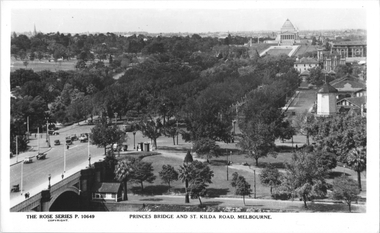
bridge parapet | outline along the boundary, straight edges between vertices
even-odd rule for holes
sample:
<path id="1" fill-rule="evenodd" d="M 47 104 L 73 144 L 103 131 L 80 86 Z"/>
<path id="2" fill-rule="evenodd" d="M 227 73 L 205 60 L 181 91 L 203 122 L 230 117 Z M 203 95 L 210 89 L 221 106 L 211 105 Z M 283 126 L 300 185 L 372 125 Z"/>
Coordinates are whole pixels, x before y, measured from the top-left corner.
<path id="1" fill-rule="evenodd" d="M 57 196 L 59 196 L 66 189 L 71 186 L 75 186 L 80 180 L 81 172 L 79 171 L 68 177 L 51 186 L 50 192 L 50 196 L 55 200 Z M 38 211 L 41 211 L 41 200 L 42 196 L 41 191 L 35 195 L 29 198 L 14 206 L 9 210 L 12 212 L 26 212 L 31 211 L 37 207 L 39 207 Z M 79 191 L 79 186 L 78 189 Z"/>

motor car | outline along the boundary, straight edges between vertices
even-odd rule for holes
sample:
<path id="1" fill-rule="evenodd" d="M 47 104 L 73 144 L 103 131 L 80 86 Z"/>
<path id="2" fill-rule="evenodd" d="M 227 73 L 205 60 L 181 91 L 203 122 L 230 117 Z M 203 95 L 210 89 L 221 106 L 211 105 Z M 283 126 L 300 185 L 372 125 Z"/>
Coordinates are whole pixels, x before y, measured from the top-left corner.
<path id="1" fill-rule="evenodd" d="M 24 164 L 32 163 L 33 162 L 32 157 L 28 157 L 30 156 L 26 157 L 25 157 L 23 161 Z"/>
<path id="2" fill-rule="evenodd" d="M 37 157 L 38 160 L 45 159 L 46 159 L 47 154 L 45 153 L 43 153 L 39 152 L 36 157 Z"/>
<path id="3" fill-rule="evenodd" d="M 82 142 L 87 142 L 88 140 L 88 135 L 86 133 L 82 133 L 79 138 L 79 141 Z"/>
<path id="4" fill-rule="evenodd" d="M 66 139 L 66 145 L 72 145 L 73 143 L 71 139 Z"/>
<path id="5" fill-rule="evenodd" d="M 74 141 L 78 140 L 78 138 L 76 134 L 72 134 L 71 136 L 71 140 Z"/>
<path id="6" fill-rule="evenodd" d="M 54 135 L 59 135 L 59 132 L 55 131 L 51 134 Z"/>
<path id="7" fill-rule="evenodd" d="M 55 140 L 54 143 L 54 145 L 60 145 L 60 140 Z"/>

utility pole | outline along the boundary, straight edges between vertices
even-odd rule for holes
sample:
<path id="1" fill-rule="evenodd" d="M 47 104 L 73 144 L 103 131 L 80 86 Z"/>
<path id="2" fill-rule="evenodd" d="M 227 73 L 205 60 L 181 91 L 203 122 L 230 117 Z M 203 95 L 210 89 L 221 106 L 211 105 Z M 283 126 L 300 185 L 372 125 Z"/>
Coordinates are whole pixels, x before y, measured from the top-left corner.
<path id="1" fill-rule="evenodd" d="M 64 166 L 63 170 L 62 179 L 63 179 L 66 168 L 66 146 L 68 145 L 65 145 L 64 148 Z M 67 136 L 68 135 L 65 135 L 65 139 Z"/>
<path id="2" fill-rule="evenodd" d="M 39 128 L 38 126 L 37 131 L 38 139 L 37 137 L 38 147 L 38 155 L 40 152 L 40 142 L 39 144 L 40 139 L 39 141 L 40 136 L 39 132 Z"/>
<path id="3" fill-rule="evenodd" d="M 90 146 L 90 134 L 88 134 L 88 153 L 89 167 L 91 167 L 91 161 Z"/>
<path id="4" fill-rule="evenodd" d="M 178 119 L 176 123 L 177 127 L 177 146 L 178 144 L 178 137 L 179 133 L 178 128 Z"/>
<path id="5" fill-rule="evenodd" d="M 28 137 L 28 141 L 30 139 L 29 136 L 30 136 L 29 125 L 29 116 L 27 116 L 27 127 Z"/>
<path id="6" fill-rule="evenodd" d="M 256 199 L 256 174 L 254 169 L 254 199 Z"/>
<path id="7" fill-rule="evenodd" d="M 18 135 L 16 135 L 16 162 L 18 162 L 18 153 L 19 155 L 18 150 Z"/>
<path id="8" fill-rule="evenodd" d="M 21 165 L 21 182 L 20 186 L 21 194 L 22 196 L 23 188 L 23 166 L 24 162 L 22 160 Z"/>

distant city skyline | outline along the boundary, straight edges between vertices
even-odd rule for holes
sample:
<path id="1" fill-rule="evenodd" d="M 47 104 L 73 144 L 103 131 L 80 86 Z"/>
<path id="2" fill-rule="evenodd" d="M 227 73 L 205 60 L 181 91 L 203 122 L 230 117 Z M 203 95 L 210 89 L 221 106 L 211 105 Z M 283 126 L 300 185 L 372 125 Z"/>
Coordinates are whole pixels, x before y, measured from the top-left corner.
<path id="1" fill-rule="evenodd" d="M 178 9 L 151 9 L 13 9 L 11 12 L 11 31 L 20 33 L 25 32 L 32 32 L 35 24 L 37 31 L 45 33 L 55 32 L 68 33 L 72 33 L 97 32 L 101 33 L 112 32 L 127 32 L 170 33 L 196 33 L 219 32 L 258 31 L 279 31 L 284 22 L 289 19 L 298 30 L 328 30 L 351 29 L 366 29 L 366 10 L 358 8 L 337 9 L 335 8 L 296 8 L 274 9 L 186 9 L 182 8 Z"/>

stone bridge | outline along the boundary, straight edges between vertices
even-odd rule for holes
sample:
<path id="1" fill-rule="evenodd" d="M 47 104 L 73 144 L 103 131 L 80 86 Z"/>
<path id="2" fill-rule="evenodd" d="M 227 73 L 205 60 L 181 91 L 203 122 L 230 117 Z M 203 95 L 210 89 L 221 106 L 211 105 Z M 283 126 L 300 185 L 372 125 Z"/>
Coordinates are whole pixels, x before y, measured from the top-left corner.
<path id="1" fill-rule="evenodd" d="M 89 210 L 89 203 L 91 200 L 91 187 L 95 180 L 100 180 L 102 175 L 102 165 L 95 163 L 93 167 L 78 172 L 70 176 L 51 186 L 50 189 L 43 190 L 35 195 L 14 206 L 9 210 L 12 212 L 25 212 L 36 211 L 40 212 L 51 211 L 84 211 Z"/>

